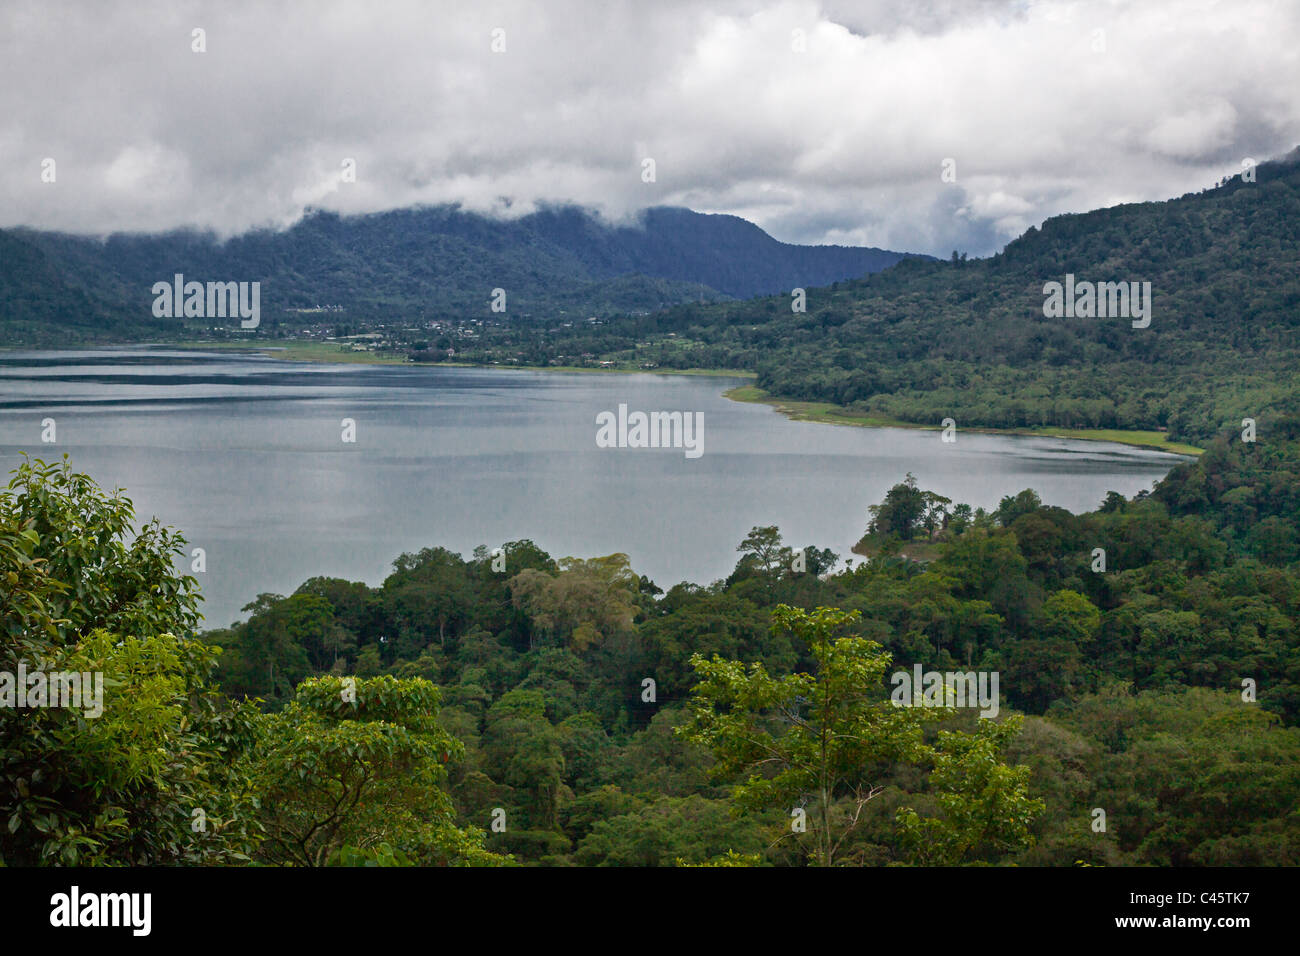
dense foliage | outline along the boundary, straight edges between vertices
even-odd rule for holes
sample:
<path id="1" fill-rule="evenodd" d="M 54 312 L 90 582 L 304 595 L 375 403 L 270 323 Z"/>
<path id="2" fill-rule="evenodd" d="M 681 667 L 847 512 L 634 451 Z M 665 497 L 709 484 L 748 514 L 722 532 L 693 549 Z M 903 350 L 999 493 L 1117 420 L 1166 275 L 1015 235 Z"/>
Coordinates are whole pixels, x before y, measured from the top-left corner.
<path id="1" fill-rule="evenodd" d="M 466 747 L 450 770 L 449 789 L 461 823 L 488 828 L 494 808 L 503 808 L 509 825 L 486 843 L 523 861 L 614 865 L 761 861 L 786 864 L 826 858 L 817 819 L 825 811 L 840 863 L 972 862 L 1151 864 L 1300 862 L 1300 730 L 1300 424 L 1271 419 L 1254 443 L 1221 436 L 1199 460 L 1178 467 L 1153 491 L 1128 500 L 1112 492 L 1095 512 L 1079 515 L 1041 504 L 1031 491 L 1006 497 L 995 512 L 971 511 L 901 482 L 872 514 L 858 517 L 876 556 L 846 567 L 826 551 L 788 548 L 775 528 L 755 528 L 741 544 L 737 570 L 725 581 L 660 589 L 631 571 L 624 556 L 556 562 L 525 541 L 463 559 L 440 548 L 402 557 L 381 587 L 316 578 L 285 599 L 263 595 L 244 624 L 207 636 L 224 647 L 222 686 L 265 696 L 274 708 L 289 698 L 267 678 L 269 661 L 245 664 L 272 619 L 278 634 L 314 634 L 279 651 L 289 682 L 319 671 L 426 678 L 443 688 L 442 725 Z M 771 715 L 848 668 L 861 695 L 835 718 L 869 727 L 886 696 L 884 660 L 890 668 L 999 672 L 1003 708 L 996 720 L 949 712 L 920 732 L 874 730 L 821 803 L 818 776 L 794 759 L 809 743 Z M 756 779 L 747 768 L 755 752 L 727 747 L 727 725 L 742 698 L 775 747 Z M 985 784 L 1002 787 L 1007 799 L 981 804 L 963 790 L 994 754 L 1006 767 Z M 789 828 L 797 792 L 807 796 L 808 832 L 796 838 Z M 898 552 L 922 538 L 934 560 L 912 562 Z M 339 629 L 339 660 L 318 639 Z M 850 641 L 835 658 L 817 635 Z M 1106 813 L 1106 831 L 1094 831 L 1097 809 Z M 829 624 L 810 632 L 803 613 Z"/>
<path id="2" fill-rule="evenodd" d="M 219 650 L 195 636 L 198 597 L 192 579 L 173 570 L 185 539 L 153 522 L 137 528 L 130 499 L 101 492 L 88 477 L 73 472 L 63 464 L 24 463 L 0 498 L 0 683 L 11 695 L 0 708 L 0 865 L 95 865 L 262 862 L 311 864 L 397 858 L 415 863 L 472 864 L 501 862 L 482 848 L 481 833 L 455 827 L 447 795 L 437 788 L 456 743 L 435 723 L 439 694 L 428 682 L 352 681 L 336 703 L 328 683 L 306 681 L 290 705 L 274 715 L 222 694 L 211 678 Z M 20 704 L 14 684 L 25 672 L 52 686 L 54 674 L 99 675 L 98 691 L 79 684 L 75 705 L 32 697 Z"/>
<path id="3" fill-rule="evenodd" d="M 361 864 L 801 865 L 948 864 L 1300 864 L 1300 421 L 1266 418 L 1254 443 L 1230 433 L 1133 500 L 1111 493 L 1095 512 L 1077 515 L 1041 504 L 1031 490 L 1006 497 L 994 512 L 970 511 L 902 481 L 871 514 L 845 517 L 864 530 L 864 561 L 786 545 L 775 527 L 756 527 L 740 544 L 736 571 L 725 581 L 660 589 L 619 556 L 555 560 L 526 540 L 464 557 L 437 547 L 400 557 L 381 586 L 316 577 L 288 596 L 260 595 L 241 624 L 196 638 L 194 583 L 170 569 L 183 539 L 151 524 L 131 535 L 132 507 L 63 465 L 25 464 L 0 502 L 2 672 L 24 661 L 105 674 L 103 717 L 60 708 L 0 709 L 0 853 L 6 863 L 259 862 L 280 865 Z M 1001 711 L 983 719 L 971 707 L 893 708 L 888 679 L 917 665 L 928 671 L 998 673 Z M 928 560 L 904 556 L 923 542 Z"/>

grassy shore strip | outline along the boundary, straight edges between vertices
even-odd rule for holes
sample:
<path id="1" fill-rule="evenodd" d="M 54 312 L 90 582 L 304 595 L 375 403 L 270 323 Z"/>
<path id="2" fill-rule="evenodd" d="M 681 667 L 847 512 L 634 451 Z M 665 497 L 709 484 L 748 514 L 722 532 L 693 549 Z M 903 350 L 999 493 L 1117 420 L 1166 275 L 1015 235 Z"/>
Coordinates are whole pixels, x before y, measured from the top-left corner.
<path id="1" fill-rule="evenodd" d="M 183 350 L 221 352 L 258 353 L 270 358 L 293 361 L 363 364 L 409 365 L 405 355 L 364 351 L 354 352 L 341 350 L 336 344 L 287 340 L 273 344 L 189 341 L 177 343 L 152 343 L 163 347 Z"/>
<path id="2" fill-rule="evenodd" d="M 916 424 L 882 416 L 853 412 L 832 403 L 783 400 L 774 398 L 757 386 L 748 385 L 732 388 L 723 394 L 734 401 L 767 404 L 793 420 L 870 427 L 894 427 L 938 430 L 941 426 Z M 1188 444 L 1169 441 L 1164 432 L 1143 430 L 1074 429 L 1043 426 L 1035 428 L 1004 429 L 990 428 L 968 428 L 964 430 L 992 434 L 1028 435 L 1112 442 L 1177 454 L 1195 456 L 1201 454 L 1203 449 Z"/>
<path id="3" fill-rule="evenodd" d="M 201 351 L 228 351 L 264 353 L 267 357 L 290 361 L 397 365 L 415 367 L 487 368 L 501 370 L 556 371 L 560 372 L 675 375 L 739 378 L 751 379 L 756 376 L 752 372 L 728 369 L 680 369 L 625 367 L 605 367 L 508 364 L 489 364 L 449 361 L 434 363 L 412 363 L 402 354 L 384 353 L 365 351 L 353 352 L 341 350 L 335 344 L 287 340 L 275 345 L 244 343 L 207 343 L 203 342 L 159 343 L 171 348 Z"/>

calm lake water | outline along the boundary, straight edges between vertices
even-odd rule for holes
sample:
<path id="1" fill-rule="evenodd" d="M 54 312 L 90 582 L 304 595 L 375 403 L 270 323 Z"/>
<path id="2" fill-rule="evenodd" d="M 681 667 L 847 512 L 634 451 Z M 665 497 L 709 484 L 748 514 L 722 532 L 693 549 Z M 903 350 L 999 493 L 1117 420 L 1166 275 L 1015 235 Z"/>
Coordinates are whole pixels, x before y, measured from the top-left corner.
<path id="1" fill-rule="evenodd" d="M 143 518 L 157 516 L 207 552 L 207 571 L 200 578 L 208 626 L 225 626 L 260 592 L 289 593 L 311 575 L 328 575 L 380 584 L 397 554 L 439 544 L 468 556 L 475 546 L 529 538 L 556 557 L 629 553 L 635 569 L 665 588 L 684 579 L 702 584 L 730 573 L 737 545 L 752 526 L 777 524 L 790 545 L 829 547 L 845 557 L 866 526 L 869 508 L 910 470 L 921 486 L 972 506 L 995 507 L 1001 497 L 1032 486 L 1046 502 L 1077 511 L 1094 509 L 1110 489 L 1130 496 L 1162 477 L 1181 458 L 1107 443 L 960 433 L 955 443 L 943 444 L 937 431 L 860 428 L 791 422 L 766 406 L 730 402 L 721 395 L 735 380 L 695 377 L 290 363 L 265 357 L 138 348 L 0 353 L 0 464 L 8 472 L 24 452 L 49 460 L 63 455 L 106 487 L 124 487 Z M 681 449 L 598 448 L 595 417 L 622 404 L 630 410 L 699 412 L 703 415 L 703 455 L 689 459 Z M 42 444 L 42 422 L 55 418 L 57 443 Z M 341 440 L 345 417 L 356 422 L 355 443 Z"/>

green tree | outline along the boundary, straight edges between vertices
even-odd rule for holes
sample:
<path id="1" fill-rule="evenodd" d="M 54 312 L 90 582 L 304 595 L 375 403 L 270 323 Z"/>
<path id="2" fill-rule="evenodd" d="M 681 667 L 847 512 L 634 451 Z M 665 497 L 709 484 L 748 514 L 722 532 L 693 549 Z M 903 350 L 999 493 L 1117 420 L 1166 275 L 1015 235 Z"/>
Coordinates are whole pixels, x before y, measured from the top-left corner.
<path id="1" fill-rule="evenodd" d="M 675 863 L 699 865 L 710 859 L 730 853 L 740 853 L 748 860 L 760 860 L 764 842 L 762 829 L 749 819 L 736 819 L 725 802 L 693 795 L 681 798 L 663 797 L 649 804 L 595 823 L 574 854 L 575 862 L 587 866 L 663 866 Z"/>
<path id="2" fill-rule="evenodd" d="M 1000 501 L 999 506 L 995 513 L 996 518 L 1003 527 L 1009 527 L 1022 515 L 1031 514 L 1041 507 L 1041 501 L 1037 493 L 1031 489 L 1026 489 L 1013 496 L 1004 496 Z"/>
<path id="3" fill-rule="evenodd" d="M 879 690 L 891 658 L 875 641 L 833 635 L 859 619 L 859 613 L 821 607 L 811 613 L 780 604 L 772 613 L 773 630 L 790 630 L 808 646 L 816 664 L 816 674 L 796 673 L 781 677 L 771 676 L 763 665 L 693 655 L 691 661 L 699 679 L 690 702 L 690 718 L 678 733 L 712 751 L 718 774 L 742 777 L 732 790 L 733 800 L 741 809 L 790 808 L 811 803 L 809 830 L 814 845 L 810 857 L 823 866 L 833 866 L 837 849 L 857 825 L 866 803 L 880 793 L 868 775 L 890 761 L 921 761 L 927 753 L 921 734 L 924 709 L 893 707 Z M 839 796 L 850 798 L 847 811 L 835 805 Z"/>
<path id="4" fill-rule="evenodd" d="M 322 655 L 327 653 L 329 636 L 337 631 L 329 605 L 316 595 L 303 594 L 287 599 L 279 595 L 264 593 L 242 609 L 250 614 L 248 621 L 236 625 L 221 635 L 224 651 L 221 661 L 220 678 L 223 686 L 230 694 L 264 698 L 278 706 L 292 698 L 296 684 L 313 671 L 312 662 L 303 641 L 307 641 L 319 648 Z"/>
<path id="5" fill-rule="evenodd" d="M 882 503 L 868 507 L 871 517 L 868 527 L 868 534 L 887 536 L 893 535 L 905 541 L 913 538 L 918 528 L 922 526 L 925 517 L 932 504 L 926 493 L 919 489 L 914 475 L 908 473 L 905 481 L 894 485 L 887 493 Z"/>
<path id="6" fill-rule="evenodd" d="M 817 671 L 774 678 L 760 665 L 693 656 L 692 662 L 701 678 L 690 701 L 690 719 L 679 732 L 712 751 L 717 773 L 741 778 L 731 791 L 735 805 L 744 810 L 811 805 L 809 829 L 813 845 L 810 857 L 822 866 L 834 865 L 839 848 L 862 821 L 864 809 L 884 789 L 878 782 L 896 765 L 935 764 L 930 780 L 945 814 L 924 821 L 909 810 L 899 814 L 899 831 L 918 859 L 956 862 L 987 845 L 1016 848 L 1029 840 L 1029 825 L 1042 806 L 1027 794 L 1028 768 L 1006 766 L 997 758 L 1000 750 L 1019 725 L 1013 720 L 997 725 L 983 719 L 975 735 L 941 730 L 937 749 L 923 742 L 923 722 L 952 714 L 951 709 L 893 706 L 879 689 L 892 658 L 875 642 L 838 634 L 857 622 L 859 613 L 823 607 L 811 612 L 780 605 L 773 613 L 773 628 L 788 628 L 810 647 Z"/>
<path id="7" fill-rule="evenodd" d="M 545 697 L 541 691 L 533 689 L 514 689 L 503 695 L 488 711 L 482 740 L 483 770 L 496 783 L 510 788 L 513 794 L 510 832 L 516 836 L 520 830 L 539 831 L 559 831 L 559 799 L 566 768 L 562 744 L 564 738 L 547 719 L 545 713 Z"/>
<path id="8" fill-rule="evenodd" d="M 177 573 L 176 560 L 185 555 L 185 537 L 153 520 L 136 527 L 133 503 L 118 490 L 106 495 L 88 475 L 73 472 L 66 455 L 60 464 L 31 459 L 14 471 L 6 494 L 0 495 L 0 505 L 8 526 L 23 535 L 35 535 L 27 560 L 38 562 L 43 576 L 62 585 L 42 594 L 43 611 L 54 625 L 58 643 L 69 642 L 100 628 L 116 633 L 143 636 L 167 632 L 188 637 L 200 623 L 199 598 L 195 578 Z"/>
<path id="9" fill-rule="evenodd" d="M 898 809 L 897 818 L 903 842 L 912 852 L 914 862 L 922 865 L 957 865 L 974 853 L 1019 849 L 1029 844 L 1032 824 L 1045 808 L 1043 800 L 1029 797 L 1029 766 L 1009 766 L 1001 761 L 1007 742 L 1019 732 L 1023 718 L 1013 717 L 1000 721 L 981 719 L 974 734 L 940 730 L 929 783 L 943 812 L 941 816 L 923 818 L 909 806 Z"/>
<path id="10" fill-rule="evenodd" d="M 88 475 L 73 473 L 66 460 L 60 465 L 24 462 L 0 498 L 0 672 L 12 678 L 21 665 L 29 672 L 80 674 L 80 706 L 0 707 L 0 813 L 3 862 L 12 865 L 171 864 L 185 862 L 227 862 L 242 858 L 255 839 L 240 814 L 242 788 L 227 762 L 247 733 L 252 709 L 227 705 L 209 681 L 217 651 L 187 634 L 198 619 L 193 581 L 178 574 L 171 559 L 184 546 L 182 536 L 151 521 L 133 537 L 134 511 L 128 498 L 103 493 Z"/>
<path id="11" fill-rule="evenodd" d="M 1091 658 L 1100 623 L 1100 612 L 1085 596 L 1068 589 L 1053 593 L 1035 615 L 1028 635 L 1013 643 L 1006 651 L 1010 683 L 1015 689 L 1016 699 L 1026 707 L 1041 713 L 1054 700 L 1084 691 L 1086 682 L 1085 668 L 1095 668 L 1095 664 L 1084 665 Z"/>
<path id="12" fill-rule="evenodd" d="M 443 548 L 425 548 L 417 555 L 403 554 L 394 563 L 395 572 L 385 581 L 383 589 L 388 618 L 398 626 L 394 651 L 399 657 L 420 651 L 436 637 L 441 647 L 446 645 L 449 629 L 453 635 L 459 634 L 466 622 L 475 597 L 465 562 L 458 555 Z"/>
<path id="13" fill-rule="evenodd" d="M 556 575 L 527 567 L 508 582 L 514 605 L 528 615 L 534 631 L 548 638 L 566 641 L 579 653 L 586 651 L 612 636 L 630 631 L 636 614 L 640 579 L 631 569 L 627 556 L 621 553 L 590 559 L 565 558 L 561 560 Z"/>
<path id="14" fill-rule="evenodd" d="M 785 554 L 780 533 L 776 526 L 754 526 L 736 549 L 742 555 L 741 564 L 753 567 L 769 575 L 780 567 Z"/>
<path id="15" fill-rule="evenodd" d="M 444 789 L 447 763 L 463 754 L 463 746 L 438 725 L 439 692 L 429 681 L 386 676 L 369 679 L 319 677 L 302 682 L 289 706 L 262 719 L 255 745 L 242 757 L 257 797 L 266 838 L 257 855 L 268 864 L 318 866 L 386 845 L 420 865 L 492 865 L 508 861 L 483 849 L 483 832 L 455 827 L 451 801 Z"/>

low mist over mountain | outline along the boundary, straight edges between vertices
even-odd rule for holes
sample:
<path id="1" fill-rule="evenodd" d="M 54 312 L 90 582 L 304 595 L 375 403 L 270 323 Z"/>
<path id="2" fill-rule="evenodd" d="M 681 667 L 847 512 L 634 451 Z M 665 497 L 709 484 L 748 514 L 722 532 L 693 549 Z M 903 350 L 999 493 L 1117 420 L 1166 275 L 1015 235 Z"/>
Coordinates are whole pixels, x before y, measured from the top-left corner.
<path id="1" fill-rule="evenodd" d="M 155 235 L 119 234 L 103 239 L 21 229 L 0 232 L 0 327 L 9 341 L 102 340 L 176 334 L 179 320 L 154 317 L 152 285 L 181 273 L 187 280 L 261 282 L 262 325 L 272 328 L 288 309 L 340 305 L 347 321 L 489 314 L 492 289 L 506 290 L 506 317 L 580 316 L 651 311 L 687 301 L 715 301 L 827 284 L 885 269 L 905 254 L 870 248 L 795 245 L 779 242 L 742 218 L 664 207 L 645 210 L 635 225 L 613 226 L 574 206 L 551 207 L 514 220 L 494 219 L 445 206 L 348 217 L 316 211 L 286 231 L 256 231 L 222 242 L 214 234 L 179 231 Z"/>
<path id="2" fill-rule="evenodd" d="M 936 425 L 950 416 L 964 427 L 1062 427 L 1166 429 L 1177 438 L 1203 440 L 1248 418 L 1273 418 L 1295 405 L 1300 342 L 1300 149 L 1207 189 L 1162 202 L 1137 203 L 1050 218 L 988 259 L 909 261 L 883 273 L 807 291 L 806 312 L 794 312 L 789 294 L 709 305 L 686 304 L 652 316 L 612 322 L 595 333 L 576 328 L 550 345 L 558 354 L 582 354 L 598 333 L 604 358 L 615 363 L 652 362 L 661 367 L 737 368 L 758 371 L 758 385 L 777 397 L 838 404 L 875 418 Z M 1051 282 L 1093 296 L 1087 307 L 1052 314 L 1045 290 Z M 1109 314 L 1103 284 L 1130 300 L 1131 314 Z"/>

